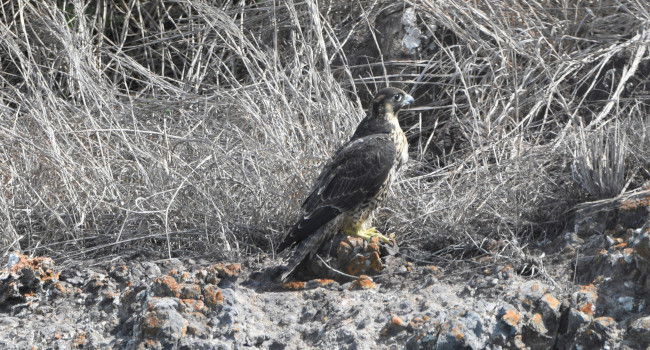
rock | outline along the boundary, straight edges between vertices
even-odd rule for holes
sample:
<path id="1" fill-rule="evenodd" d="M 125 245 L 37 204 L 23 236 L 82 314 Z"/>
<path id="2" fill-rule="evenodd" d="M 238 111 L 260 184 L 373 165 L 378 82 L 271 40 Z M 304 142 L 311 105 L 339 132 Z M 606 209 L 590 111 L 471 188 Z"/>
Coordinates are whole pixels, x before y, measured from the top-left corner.
<path id="1" fill-rule="evenodd" d="M 180 297 L 181 288 L 180 286 L 174 277 L 167 275 L 163 276 L 155 279 L 152 285 L 151 290 L 154 295 L 160 297 Z"/>
<path id="2" fill-rule="evenodd" d="M 642 189 L 635 191 L 630 191 L 613 198 L 591 202 L 581 203 L 574 208 L 574 231 L 581 237 L 587 237 L 596 234 L 603 234 L 607 229 L 611 229 L 619 226 L 623 228 L 641 228 L 648 219 L 647 209 L 650 205 L 650 189 Z"/>
<path id="3" fill-rule="evenodd" d="M 284 289 L 291 290 L 300 290 L 305 289 L 307 284 L 306 282 L 298 281 L 292 281 L 290 282 L 286 282 L 282 284 L 282 286 Z"/>
<path id="4" fill-rule="evenodd" d="M 531 316 L 523 326 L 522 331 L 522 342 L 531 348 L 541 349 L 546 348 L 552 348 L 554 344 L 555 339 L 554 335 L 555 333 L 548 330 L 541 314 L 536 313 Z"/>
<path id="5" fill-rule="evenodd" d="M 593 318 L 591 315 L 575 309 L 570 309 L 568 316 L 568 333 L 574 334 L 582 328 L 587 326 L 591 322 Z"/>
<path id="6" fill-rule="evenodd" d="M 159 298 L 156 297 L 151 299 L 148 303 L 147 309 L 143 315 L 139 323 L 139 330 L 135 330 L 144 339 L 154 339 L 163 343 L 176 341 L 186 335 L 188 327 L 188 323 L 178 311 L 179 305 L 178 301 L 174 298 L 165 297 Z"/>
<path id="7" fill-rule="evenodd" d="M 575 346 L 578 346 L 586 348 L 610 348 L 614 347 L 618 340 L 618 335 L 619 331 L 617 327 L 617 323 L 610 317 L 600 317 L 593 320 L 593 322 L 587 327 L 583 328 L 576 334 L 574 342 Z"/>
<path id="8" fill-rule="evenodd" d="M 384 326 L 380 332 L 381 335 L 387 337 L 391 337 L 407 329 L 407 323 L 403 320 L 399 316 L 393 315 L 388 323 Z"/>
<path id="9" fill-rule="evenodd" d="M 374 277 L 363 275 L 342 285 L 334 279 L 321 278 L 279 284 L 263 274 L 243 271 L 241 265 L 225 263 L 195 266 L 178 261 L 157 264 L 131 262 L 90 269 L 63 270 L 58 281 L 54 264 L 43 259 L 28 263 L 17 256 L 8 258 L 8 268 L 1 272 L 0 289 L 22 292 L 14 282 L 32 286 L 32 294 L 21 294 L 21 300 L 6 298 L 4 303 L 17 302 L 6 311 L 14 314 L 0 320 L 0 344 L 18 344 L 16 348 L 26 348 L 32 341 L 63 348 L 206 348 L 353 348 L 357 349 L 392 348 L 424 349 L 491 348 L 569 349 L 580 348 L 644 348 L 648 334 L 644 312 L 647 298 L 643 292 L 648 279 L 645 258 L 637 252 L 645 243 L 643 229 L 608 230 L 605 236 L 592 235 L 572 242 L 580 256 L 590 257 L 574 269 L 570 264 L 545 266 L 546 270 L 565 268 L 574 273 L 582 285 L 562 285 L 558 288 L 541 279 L 518 275 L 509 263 L 480 267 L 478 274 L 404 261 L 399 255 L 380 257 L 382 272 Z M 374 268 L 357 257 L 383 249 L 360 241 L 350 250 L 352 258 L 345 263 Z M 38 335 L 29 339 L 27 329 L 40 329 Z M 9 270 L 29 266 L 21 275 Z M 54 318 L 59 313 L 66 319 Z M 568 251 L 558 251 L 560 257 Z"/>
<path id="10" fill-rule="evenodd" d="M 308 289 L 317 288 L 324 288 L 334 290 L 336 290 L 340 288 L 340 284 L 334 280 L 332 279 L 315 279 L 307 282 L 305 288 L 310 288 Z"/>
<path id="11" fill-rule="evenodd" d="M 404 27 L 405 34 L 402 40 L 402 46 L 411 54 L 415 54 L 421 46 L 421 42 L 423 37 L 422 32 L 419 28 L 417 24 L 416 16 L 414 8 L 410 7 L 404 10 L 402 17 L 402 23 Z"/>
<path id="12" fill-rule="evenodd" d="M 350 288 L 351 289 L 373 289 L 377 288 L 377 286 L 370 277 L 365 275 L 361 275 L 358 279 L 353 282 Z"/>
<path id="13" fill-rule="evenodd" d="M 185 283 L 181 283 L 183 284 L 180 284 L 180 298 L 185 299 L 198 299 L 202 297 L 201 288 L 198 284 Z"/>
<path id="14" fill-rule="evenodd" d="M 236 280 L 239 275 L 240 275 L 241 271 L 241 264 L 235 263 L 227 264 L 221 263 L 217 263 L 219 264 L 214 264 L 207 268 L 208 274 L 214 274 L 217 278 L 231 280 Z"/>
<path id="15" fill-rule="evenodd" d="M 7 312 L 16 306 L 20 306 L 30 301 L 36 302 L 38 300 L 44 298 L 45 294 L 60 291 L 65 289 L 59 282 L 60 272 L 56 269 L 52 259 L 45 257 L 39 257 L 31 258 L 21 254 L 14 253 L 10 253 L 7 259 L 5 269 L 0 270 L 0 312 Z M 32 304 L 34 307 L 38 304 Z"/>
<path id="16" fill-rule="evenodd" d="M 646 347 L 650 345 L 650 316 L 644 316 L 646 317 L 641 317 L 633 321 L 630 325 L 628 329 L 628 333 L 637 344 L 641 347 Z"/>
<path id="17" fill-rule="evenodd" d="M 466 334 L 460 326 L 454 324 L 450 325 L 442 329 L 434 346 L 430 347 L 433 349 L 449 350 L 462 348 L 471 348 L 467 343 Z"/>
<path id="18" fill-rule="evenodd" d="M 130 273 L 128 266 L 124 265 L 119 265 L 117 266 L 111 266 L 109 270 L 109 276 L 110 276 L 118 282 L 122 283 L 127 281 Z"/>
<path id="19" fill-rule="evenodd" d="M 203 299 L 206 305 L 213 308 L 222 305 L 224 301 L 224 297 L 221 289 L 216 286 L 209 284 L 203 287 Z"/>
<path id="20" fill-rule="evenodd" d="M 644 230 L 639 229 L 639 231 L 635 238 L 635 242 L 634 246 L 637 254 L 639 258 L 643 259 L 645 264 L 650 263 L 650 229 Z"/>

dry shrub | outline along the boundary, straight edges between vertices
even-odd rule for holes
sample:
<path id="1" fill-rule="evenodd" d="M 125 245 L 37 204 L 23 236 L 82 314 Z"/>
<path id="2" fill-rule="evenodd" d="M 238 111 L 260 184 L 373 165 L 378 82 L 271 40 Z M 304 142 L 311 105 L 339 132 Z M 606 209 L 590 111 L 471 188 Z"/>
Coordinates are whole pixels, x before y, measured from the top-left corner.
<path id="1" fill-rule="evenodd" d="M 386 83 L 405 87 L 417 97 L 418 108 L 405 115 L 404 124 L 410 140 L 412 161 L 377 220 L 379 226 L 397 233 L 404 249 L 421 258 L 481 249 L 486 239 L 508 240 L 517 251 L 528 244 L 554 236 L 563 226 L 568 208 L 583 197 L 570 177 L 578 137 L 605 128 L 616 118 L 629 143 L 625 173 L 615 169 L 611 184 L 619 190 L 621 182 L 633 187 L 648 178 L 648 71 L 648 4 L 632 0 L 585 2 L 528 1 L 492 2 L 459 0 L 355 3 L 272 1 L 235 4 L 198 1 L 73 1 L 2 3 L 0 50 L 0 177 L 4 188 L 0 198 L 0 219 L 4 249 L 38 250 L 64 259 L 150 253 L 171 256 L 209 255 L 213 258 L 267 254 L 292 221 L 302 198 L 328 155 L 351 134 L 369 94 Z M 419 46 L 410 50 L 400 49 L 406 28 Z M 409 18 L 403 16 L 405 7 L 415 9 Z"/>
<path id="2" fill-rule="evenodd" d="M 619 128 L 615 126 L 612 131 L 608 133 L 602 130 L 597 131 L 594 135 L 587 135 L 583 132 L 578 133 L 576 141 L 576 147 L 574 151 L 573 173 L 576 180 L 589 194 L 598 199 L 614 197 L 619 194 L 624 190 L 625 182 L 625 160 L 627 151 L 627 143 L 625 135 L 620 132 Z"/>

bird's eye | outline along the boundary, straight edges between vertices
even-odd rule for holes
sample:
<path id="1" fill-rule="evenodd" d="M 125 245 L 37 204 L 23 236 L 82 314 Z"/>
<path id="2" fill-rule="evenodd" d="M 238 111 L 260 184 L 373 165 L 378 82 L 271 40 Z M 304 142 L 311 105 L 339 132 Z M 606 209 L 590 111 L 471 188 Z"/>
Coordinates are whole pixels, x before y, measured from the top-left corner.
<path id="1" fill-rule="evenodd" d="M 400 101 L 402 99 L 402 95 L 400 94 L 398 94 L 394 96 L 394 100 L 396 101 Z"/>

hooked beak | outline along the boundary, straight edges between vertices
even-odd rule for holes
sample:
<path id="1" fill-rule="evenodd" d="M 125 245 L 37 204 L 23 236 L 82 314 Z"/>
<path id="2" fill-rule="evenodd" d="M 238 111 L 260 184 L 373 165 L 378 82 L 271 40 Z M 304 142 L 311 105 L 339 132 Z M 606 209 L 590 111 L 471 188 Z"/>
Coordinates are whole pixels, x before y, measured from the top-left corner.
<path id="1" fill-rule="evenodd" d="M 407 94 L 406 94 L 402 102 L 401 107 L 405 107 L 412 104 L 414 102 L 414 98 L 411 95 Z"/>

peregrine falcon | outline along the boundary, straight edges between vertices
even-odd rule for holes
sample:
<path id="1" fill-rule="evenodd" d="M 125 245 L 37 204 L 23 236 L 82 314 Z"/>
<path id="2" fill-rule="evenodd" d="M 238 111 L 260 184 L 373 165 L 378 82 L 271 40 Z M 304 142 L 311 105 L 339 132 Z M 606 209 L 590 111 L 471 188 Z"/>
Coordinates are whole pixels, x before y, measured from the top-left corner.
<path id="1" fill-rule="evenodd" d="M 408 145 L 405 135 L 398 122 L 397 113 L 400 109 L 411 104 L 414 100 L 412 96 L 397 88 L 383 88 L 375 95 L 365 118 L 361 121 L 351 139 L 340 148 L 322 170 L 309 195 L 302 204 L 302 212 L 295 224 L 278 247 L 278 251 L 297 245 L 280 277 L 284 281 L 304 261 L 317 253 L 320 247 L 338 232 L 368 240 L 375 236 L 387 243 L 391 239 L 383 235 L 375 228 L 370 226 L 374 211 L 385 197 L 398 169 L 408 160 Z"/>

